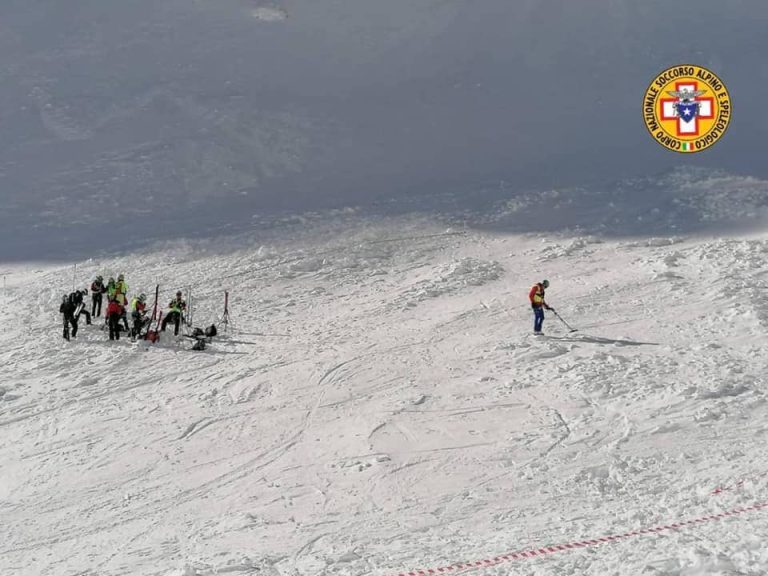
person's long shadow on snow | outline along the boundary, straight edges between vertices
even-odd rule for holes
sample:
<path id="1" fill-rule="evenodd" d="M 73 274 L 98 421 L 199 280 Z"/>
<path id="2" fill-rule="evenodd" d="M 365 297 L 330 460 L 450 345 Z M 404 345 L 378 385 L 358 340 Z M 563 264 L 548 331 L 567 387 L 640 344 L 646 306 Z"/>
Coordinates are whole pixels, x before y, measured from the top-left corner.
<path id="1" fill-rule="evenodd" d="M 637 341 L 621 339 L 614 339 L 585 335 L 567 334 L 562 336 L 549 336 L 549 338 L 561 341 L 589 343 L 628 346 L 654 346 L 659 345 L 658 343 Z"/>

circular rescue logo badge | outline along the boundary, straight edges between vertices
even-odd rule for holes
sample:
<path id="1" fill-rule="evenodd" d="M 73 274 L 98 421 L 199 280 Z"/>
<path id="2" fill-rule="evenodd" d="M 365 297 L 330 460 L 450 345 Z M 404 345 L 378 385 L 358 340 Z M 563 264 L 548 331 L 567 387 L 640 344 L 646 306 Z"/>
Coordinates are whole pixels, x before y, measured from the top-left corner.
<path id="1" fill-rule="evenodd" d="M 708 148 L 718 141 L 724 134 L 729 124 L 731 116 L 731 100 L 726 86 L 717 75 L 705 68 L 693 65 L 679 65 L 668 68 L 657 75 L 646 90 L 643 105 L 643 113 L 645 124 L 649 132 L 658 143 L 668 149 L 681 153 L 690 153 L 699 152 Z"/>

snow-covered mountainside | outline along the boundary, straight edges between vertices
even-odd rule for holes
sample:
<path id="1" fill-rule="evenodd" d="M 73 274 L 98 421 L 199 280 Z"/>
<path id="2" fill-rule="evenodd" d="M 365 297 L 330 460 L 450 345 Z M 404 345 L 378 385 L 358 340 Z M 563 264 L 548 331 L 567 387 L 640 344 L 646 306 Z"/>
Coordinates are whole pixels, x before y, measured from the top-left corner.
<path id="1" fill-rule="evenodd" d="M 509 233 L 505 216 L 529 208 L 510 205 L 487 228 L 451 227 L 424 216 L 370 219 L 353 213 L 335 215 L 331 224 L 308 221 L 284 222 L 291 235 L 265 243 L 245 235 L 217 241 L 180 241 L 117 257 L 83 261 L 73 266 L 25 265 L 6 266 L 0 333 L 0 574 L 25 576 L 150 575 L 392 576 L 417 569 L 495 575 L 663 574 L 667 575 L 762 574 L 768 571 L 768 511 L 759 506 L 768 501 L 766 370 L 768 363 L 768 234 L 756 231 L 714 237 L 681 234 L 616 238 L 579 234 Z M 99 319 L 70 342 L 62 340 L 58 304 L 63 292 L 86 285 L 94 275 L 125 273 L 132 293 L 161 286 L 163 307 L 177 288 L 192 288 L 197 326 L 219 321 L 227 289 L 233 323 L 204 351 L 191 351 L 191 341 L 165 334 L 158 344 L 109 342 Z M 533 337 L 527 295 L 531 284 L 549 278 L 548 300 L 575 333 L 549 314 L 544 337 Z"/>
<path id="2" fill-rule="evenodd" d="M 710 68 L 723 78 L 734 99 L 733 123 L 722 143 L 706 153 L 685 156 L 686 163 L 768 178 L 763 149 L 768 133 L 764 104 L 768 91 L 763 55 L 768 53 L 768 3 L 763 0 L 642 0 L 611 0 L 609 4 L 558 0 L 129 0 L 2 0 L 0 8 L 0 260 L 88 257 L 95 250 L 151 238 L 176 238 L 218 220 L 228 222 L 246 215 L 367 205 L 381 196 L 423 195 L 485 179 L 506 180 L 527 188 L 574 186 L 657 173 L 678 166 L 681 158 L 653 143 L 642 123 L 640 105 L 646 85 L 663 69 L 687 61 Z"/>

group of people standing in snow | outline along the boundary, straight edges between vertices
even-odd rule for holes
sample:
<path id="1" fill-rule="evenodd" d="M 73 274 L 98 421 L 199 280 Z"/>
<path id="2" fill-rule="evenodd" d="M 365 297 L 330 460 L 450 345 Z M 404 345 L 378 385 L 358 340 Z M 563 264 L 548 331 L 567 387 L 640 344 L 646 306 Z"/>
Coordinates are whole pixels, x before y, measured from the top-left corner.
<path id="1" fill-rule="evenodd" d="M 128 287 L 123 274 L 118 274 L 117 279 L 110 277 L 105 285 L 103 276 L 98 275 L 91 284 L 91 308 L 90 313 L 84 300 L 88 293 L 87 289 L 78 290 L 63 296 L 59 311 L 63 316 L 63 337 L 68 340 L 77 336 L 79 316 L 85 316 L 87 325 L 92 325 L 92 318 L 101 317 L 104 296 L 106 295 L 107 303 L 105 310 L 105 324 L 108 330 L 110 340 L 119 340 L 121 331 L 129 333 L 132 340 L 143 336 L 148 329 L 152 319 L 147 316 L 147 295 L 142 292 L 128 300 Z M 181 291 L 178 291 L 168 306 L 169 310 L 161 321 L 161 330 L 165 331 L 169 323 L 174 324 L 174 334 L 178 336 L 186 307 Z M 132 326 L 128 322 L 128 313 L 130 313 Z"/>
<path id="2" fill-rule="evenodd" d="M 105 285 L 102 276 L 98 275 L 91 284 L 91 312 L 85 307 L 84 297 L 88 294 L 87 290 L 77 290 L 63 297 L 59 312 L 63 315 L 63 337 L 67 340 L 76 337 L 78 329 L 78 318 L 85 315 L 87 325 L 92 325 L 92 317 L 101 317 L 104 294 L 107 298 L 107 305 L 105 313 L 105 321 L 108 328 L 110 340 L 119 340 L 121 328 L 129 333 L 132 340 L 142 336 L 152 320 L 147 317 L 146 296 L 143 292 L 132 298 L 129 304 L 127 299 L 128 287 L 123 274 L 119 274 L 116 281 L 112 276 Z M 533 285 L 528 294 L 534 317 L 534 335 L 543 335 L 544 310 L 555 312 L 554 308 L 548 305 L 545 299 L 545 291 L 549 286 L 549 281 L 545 279 Z M 161 323 L 161 330 L 165 331 L 169 323 L 174 324 L 174 334 L 178 336 L 186 307 L 181 291 L 177 291 L 175 297 L 168 305 L 168 311 Z M 133 325 L 129 327 L 127 315 L 129 311 Z"/>

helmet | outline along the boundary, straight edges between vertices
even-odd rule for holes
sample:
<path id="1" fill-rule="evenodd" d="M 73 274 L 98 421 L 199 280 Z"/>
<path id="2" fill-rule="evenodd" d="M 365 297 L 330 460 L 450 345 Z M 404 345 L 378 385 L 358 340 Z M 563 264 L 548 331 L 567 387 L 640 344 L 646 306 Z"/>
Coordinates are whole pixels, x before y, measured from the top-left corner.
<path id="1" fill-rule="evenodd" d="M 87 295 L 88 293 L 87 289 L 83 289 L 78 291 L 84 295 Z"/>
<path id="2" fill-rule="evenodd" d="M 124 281 L 124 276 L 123 274 L 119 274 L 118 277 L 118 281 Z"/>
<path id="3" fill-rule="evenodd" d="M 542 284 L 544 288 L 548 288 L 550 283 L 549 282 L 547 279 L 545 279 L 540 283 Z"/>
<path id="4" fill-rule="evenodd" d="M 145 302 L 146 298 L 146 294 L 142 293 L 138 296 L 138 300 L 141 302 Z"/>
<path id="5" fill-rule="evenodd" d="M 96 281 L 101 282 L 103 282 L 103 276 L 99 275 L 96 276 Z"/>
<path id="6" fill-rule="evenodd" d="M 111 275 L 108 281 L 109 283 L 113 283 L 115 282 L 115 278 L 112 276 Z"/>

